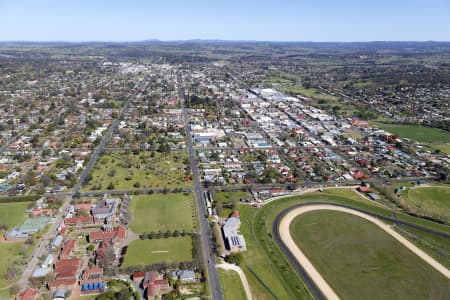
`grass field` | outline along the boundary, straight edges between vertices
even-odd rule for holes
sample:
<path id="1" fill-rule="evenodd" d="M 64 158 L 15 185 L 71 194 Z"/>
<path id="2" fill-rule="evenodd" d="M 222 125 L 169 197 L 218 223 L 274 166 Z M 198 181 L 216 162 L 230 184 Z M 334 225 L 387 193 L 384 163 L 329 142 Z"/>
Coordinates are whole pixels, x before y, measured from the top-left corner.
<path id="1" fill-rule="evenodd" d="M 429 143 L 444 144 L 450 142 L 450 133 L 446 131 L 440 129 L 422 126 L 393 124 L 390 124 L 378 122 L 372 122 L 372 124 L 393 134 L 395 134 L 403 138 L 408 138 L 420 142 L 425 143 Z"/>
<path id="2" fill-rule="evenodd" d="M 440 186 L 434 187 L 427 187 L 409 188 L 405 194 L 404 192 L 403 199 L 407 202 L 412 203 L 417 209 L 423 210 L 433 215 L 444 215 L 450 218 L 450 187 Z"/>
<path id="3" fill-rule="evenodd" d="M 434 144 L 432 147 L 435 149 L 437 149 L 444 153 L 449 154 L 450 156 L 450 141 L 449 143 L 443 144 Z"/>
<path id="4" fill-rule="evenodd" d="M 163 262 L 175 262 L 192 261 L 192 242 L 191 237 L 187 236 L 185 237 L 167 238 L 147 240 L 135 240 L 128 245 L 128 249 L 124 259 L 123 267 L 135 265 L 145 265 Z"/>
<path id="5" fill-rule="evenodd" d="M 4 287 L 10 284 L 8 282 L 5 278 L 5 275 L 9 266 L 15 261 L 23 259 L 21 254 L 20 254 L 23 250 L 25 246 L 23 243 L 0 243 L 0 288 Z"/>
<path id="6" fill-rule="evenodd" d="M 176 151 L 172 152 L 166 156 L 162 156 L 159 152 L 153 152 L 154 157 L 152 157 L 152 152 L 142 152 L 138 155 L 128 152 L 115 151 L 115 152 L 103 154 L 93 169 L 92 180 L 82 188 L 85 190 L 107 190 L 111 183 L 114 190 L 128 190 L 148 188 L 161 188 L 165 187 L 172 188 L 182 188 L 192 186 L 192 180 L 184 181 L 185 172 L 184 170 L 185 166 L 184 161 L 187 157 L 186 151 Z"/>
<path id="7" fill-rule="evenodd" d="M 195 225 L 197 218 L 196 208 L 193 194 L 186 195 L 181 193 L 170 193 L 168 194 L 138 195 L 133 197 L 129 207 L 131 219 L 130 228 L 136 233 L 150 232 L 153 231 L 182 230 L 191 231 Z"/>
<path id="8" fill-rule="evenodd" d="M 240 199 L 245 199 L 252 198 L 251 194 L 249 192 L 243 191 L 235 191 L 233 192 L 218 192 L 213 194 L 213 199 L 214 201 L 220 217 L 226 217 L 232 212 L 232 208 L 231 207 L 240 203 Z"/>
<path id="9" fill-rule="evenodd" d="M 11 229 L 22 224 L 27 217 L 25 212 L 30 202 L 19 202 L 15 203 L 0 203 L 0 224 L 4 224 L 8 225 L 8 228 Z"/>
<path id="10" fill-rule="evenodd" d="M 296 218 L 291 225 L 291 234 L 298 245 L 330 285 L 342 299 L 367 299 L 375 297 L 379 299 L 446 299 L 450 292 L 450 283 L 447 279 L 386 233 L 375 225 L 366 220 L 346 213 L 331 211 L 318 211 L 304 214 Z"/>
<path id="11" fill-rule="evenodd" d="M 317 192 L 300 196 L 289 197 L 268 203 L 259 209 L 255 209 L 243 204 L 237 205 L 240 212 L 241 226 L 240 231 L 245 237 L 248 251 L 243 252 L 243 265 L 251 267 L 264 283 L 269 286 L 279 299 L 312 299 L 303 282 L 288 262 L 272 238 L 272 225 L 276 215 L 284 209 L 295 204 L 315 201 L 340 203 L 388 216 L 393 214 L 377 203 L 363 198 L 348 189 L 328 189 L 321 193 Z M 437 238 L 433 235 L 420 232 L 421 241 L 413 240 L 411 241 L 446 266 L 450 268 L 449 252 L 450 254 L 450 244 L 444 238 Z M 243 269 L 248 279 L 252 291 L 256 299 L 274 299 L 265 287 L 257 281 L 255 277 L 244 267 Z M 445 232 L 450 233 L 450 227 L 410 216 L 397 213 L 397 218 Z"/>
<path id="12" fill-rule="evenodd" d="M 229 270 L 218 269 L 219 278 L 224 300 L 246 300 L 246 296 L 241 280 L 239 276 L 235 271 Z"/>

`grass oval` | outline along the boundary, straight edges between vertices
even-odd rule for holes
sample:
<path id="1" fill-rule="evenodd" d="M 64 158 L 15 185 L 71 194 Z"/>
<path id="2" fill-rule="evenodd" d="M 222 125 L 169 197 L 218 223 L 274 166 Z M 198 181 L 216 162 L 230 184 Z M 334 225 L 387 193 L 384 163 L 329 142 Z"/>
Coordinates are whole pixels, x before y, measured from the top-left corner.
<path id="1" fill-rule="evenodd" d="M 343 299 L 447 299 L 450 294 L 450 281 L 431 267 L 389 235 L 372 223 L 359 217 L 345 213 L 325 210 L 306 213 L 294 219 L 290 227 L 291 234 L 295 242 L 338 295 Z"/>

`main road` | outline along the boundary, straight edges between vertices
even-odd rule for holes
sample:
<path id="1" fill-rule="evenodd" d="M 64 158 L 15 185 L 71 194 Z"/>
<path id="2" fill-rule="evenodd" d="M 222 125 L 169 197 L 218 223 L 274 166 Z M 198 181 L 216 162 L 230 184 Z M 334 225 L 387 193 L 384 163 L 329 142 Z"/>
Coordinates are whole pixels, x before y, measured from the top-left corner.
<path id="1" fill-rule="evenodd" d="M 195 151 L 193 147 L 191 131 L 189 125 L 189 115 L 188 111 L 184 106 L 184 100 L 183 103 L 183 112 L 187 143 L 189 154 L 189 158 L 191 163 L 191 167 L 194 179 L 194 190 L 196 195 L 200 221 L 201 233 L 202 237 L 201 238 L 203 248 L 201 252 L 203 261 L 207 270 L 207 280 L 209 284 L 211 296 L 213 300 L 221 300 L 223 299 L 219 280 L 218 273 L 215 267 L 215 261 L 214 256 L 211 256 L 212 250 L 210 239 L 212 233 L 208 224 L 206 208 L 205 209 L 203 194 L 203 190 L 196 161 Z M 184 92 L 182 88 L 180 90 L 180 95 L 181 99 L 184 99 Z"/>

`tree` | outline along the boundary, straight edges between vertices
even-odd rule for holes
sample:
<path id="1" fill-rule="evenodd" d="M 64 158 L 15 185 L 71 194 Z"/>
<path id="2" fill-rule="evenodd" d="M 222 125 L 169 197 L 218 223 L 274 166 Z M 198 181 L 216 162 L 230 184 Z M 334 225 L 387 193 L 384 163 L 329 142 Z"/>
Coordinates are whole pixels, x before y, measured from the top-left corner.
<path id="1" fill-rule="evenodd" d="M 115 187 L 113 183 L 111 181 L 107 187 L 108 190 L 113 190 Z"/>

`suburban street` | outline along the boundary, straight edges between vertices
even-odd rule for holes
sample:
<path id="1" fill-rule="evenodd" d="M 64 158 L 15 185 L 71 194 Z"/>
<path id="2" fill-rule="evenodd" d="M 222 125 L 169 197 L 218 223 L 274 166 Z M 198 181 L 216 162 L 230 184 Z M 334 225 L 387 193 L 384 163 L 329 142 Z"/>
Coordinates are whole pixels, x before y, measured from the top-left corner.
<path id="1" fill-rule="evenodd" d="M 79 192 L 87 174 L 90 172 L 97 161 L 104 148 L 109 142 L 113 133 L 120 121 L 120 119 L 129 108 L 131 100 L 134 98 L 139 91 L 138 86 L 134 94 L 129 97 L 127 101 L 122 108 L 118 116 L 111 125 L 101 142 L 90 159 L 87 165 L 79 177 L 71 192 L 59 194 L 61 196 L 65 199 L 55 220 L 48 231 L 43 236 L 34 250 L 31 258 L 20 278 L 17 284 L 21 286 L 27 285 L 28 278 L 30 277 L 37 266 L 40 257 L 49 251 L 45 248 L 57 234 L 58 227 L 62 221 L 64 213 L 66 212 L 68 208 L 73 195 Z M 142 82 L 138 83 L 139 86 Z"/>

